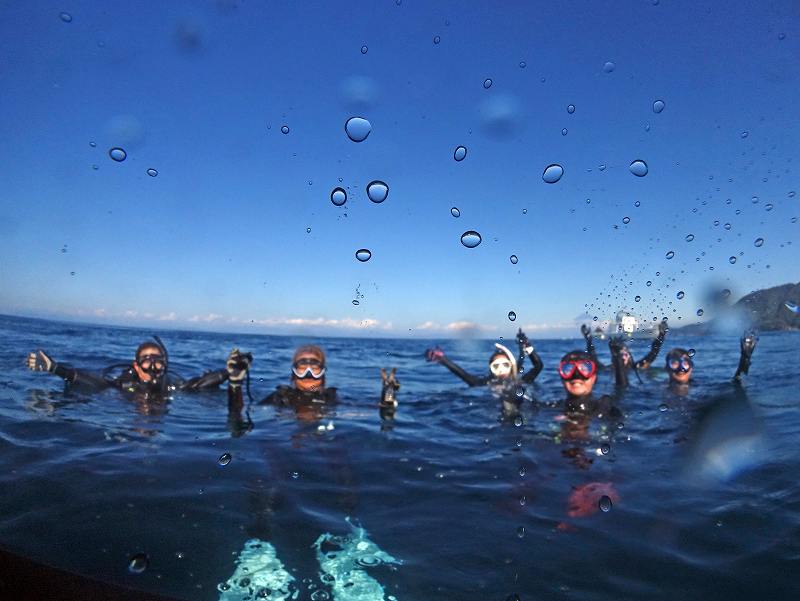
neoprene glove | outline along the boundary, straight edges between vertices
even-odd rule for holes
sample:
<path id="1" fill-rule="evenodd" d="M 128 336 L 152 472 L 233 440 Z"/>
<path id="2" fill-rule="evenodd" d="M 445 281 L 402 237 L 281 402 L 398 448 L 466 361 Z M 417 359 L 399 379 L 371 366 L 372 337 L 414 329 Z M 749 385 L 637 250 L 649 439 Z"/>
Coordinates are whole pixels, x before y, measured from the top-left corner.
<path id="1" fill-rule="evenodd" d="M 426 360 L 430 362 L 437 362 L 441 360 L 444 356 L 444 351 L 437 347 L 435 348 L 426 350 L 425 353 Z"/>
<path id="2" fill-rule="evenodd" d="M 740 341 L 741 349 L 742 353 L 749 357 L 751 356 L 754 349 L 757 343 L 758 339 L 754 332 L 750 331 L 744 334 Z"/>
<path id="3" fill-rule="evenodd" d="M 668 333 L 669 329 L 666 318 L 664 318 L 659 324 L 658 328 L 659 334 L 657 334 L 661 337 L 663 337 Z"/>
<path id="4" fill-rule="evenodd" d="M 586 324 L 582 324 L 581 327 L 581 332 L 583 336 L 587 339 L 591 336 L 591 332 L 590 328 Z"/>
<path id="5" fill-rule="evenodd" d="M 229 383 L 236 385 L 240 385 L 246 376 L 253 359 L 251 353 L 242 353 L 237 349 L 233 349 L 228 358 L 226 364 L 226 369 L 229 375 Z"/>
<path id="6" fill-rule="evenodd" d="M 51 373 L 55 373 L 56 362 L 49 357 L 43 350 L 37 350 L 39 351 L 29 353 L 27 360 L 28 368 L 33 371 L 46 371 Z"/>

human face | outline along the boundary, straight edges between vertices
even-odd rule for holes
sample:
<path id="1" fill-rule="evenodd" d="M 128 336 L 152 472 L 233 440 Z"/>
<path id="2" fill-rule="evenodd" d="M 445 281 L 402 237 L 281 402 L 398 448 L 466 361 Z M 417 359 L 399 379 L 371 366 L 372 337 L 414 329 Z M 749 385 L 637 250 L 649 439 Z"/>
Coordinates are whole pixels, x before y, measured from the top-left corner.
<path id="1" fill-rule="evenodd" d="M 492 357 L 489 365 L 492 375 L 496 378 L 501 379 L 505 379 L 510 377 L 512 373 L 512 364 L 508 357 L 504 354 L 497 354 Z"/>
<path id="2" fill-rule="evenodd" d="M 693 363 L 691 359 L 688 355 L 681 355 L 677 356 L 669 356 L 667 362 L 667 367 L 671 382 L 678 384 L 686 384 L 690 381 L 693 370 Z"/>
<path id="3" fill-rule="evenodd" d="M 679 384 L 688 384 L 691 378 L 693 367 L 689 367 L 687 371 L 669 371 L 670 379 L 671 382 Z"/>
<path id="4" fill-rule="evenodd" d="M 142 348 L 133 364 L 134 369 L 141 382 L 147 383 L 154 380 L 153 371 L 163 374 L 166 370 L 166 361 L 162 351 L 158 346 L 154 345 Z"/>
<path id="5" fill-rule="evenodd" d="M 590 395 L 597 378 L 596 373 L 587 379 L 579 378 L 579 377 L 567 380 L 562 380 L 562 382 L 566 391 L 570 397 L 584 397 Z"/>
<path id="6" fill-rule="evenodd" d="M 292 379 L 295 387 L 299 390 L 306 392 L 314 391 L 323 387 L 326 368 L 315 353 L 309 352 L 303 352 L 295 360 L 292 366 L 293 375 Z"/>

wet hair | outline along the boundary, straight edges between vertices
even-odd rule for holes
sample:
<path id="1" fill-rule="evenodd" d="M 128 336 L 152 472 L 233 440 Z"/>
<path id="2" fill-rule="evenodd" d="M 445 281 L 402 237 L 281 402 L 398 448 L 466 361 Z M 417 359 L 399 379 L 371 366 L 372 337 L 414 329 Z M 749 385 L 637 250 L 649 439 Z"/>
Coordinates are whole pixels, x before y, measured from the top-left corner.
<path id="1" fill-rule="evenodd" d="M 157 349 L 163 356 L 164 350 L 157 342 L 153 341 L 145 341 L 138 346 L 136 351 L 135 358 L 138 360 L 141 356 L 143 350 L 148 349 Z"/>
<path id="2" fill-rule="evenodd" d="M 574 350 L 567 353 L 562 357 L 560 361 L 567 361 L 574 360 L 578 361 L 587 360 L 594 362 L 594 360 L 590 353 L 586 351 L 582 350 Z"/>
<path id="3" fill-rule="evenodd" d="M 692 358 L 687 350 L 683 348 L 678 347 L 670 350 L 666 355 L 665 361 L 668 366 L 671 359 L 675 358 L 679 360 L 683 357 L 687 357 L 693 364 Z"/>
<path id="4" fill-rule="evenodd" d="M 300 356 L 306 354 L 314 354 L 324 366 L 326 362 L 325 354 L 322 349 L 318 346 L 314 345 L 304 345 L 297 348 L 293 356 L 292 362 L 295 363 Z"/>

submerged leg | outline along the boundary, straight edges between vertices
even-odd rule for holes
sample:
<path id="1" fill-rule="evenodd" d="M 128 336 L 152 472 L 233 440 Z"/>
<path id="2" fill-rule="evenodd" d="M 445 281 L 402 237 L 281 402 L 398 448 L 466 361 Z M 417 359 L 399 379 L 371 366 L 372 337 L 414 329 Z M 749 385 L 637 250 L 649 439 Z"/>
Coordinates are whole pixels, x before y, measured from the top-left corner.
<path id="1" fill-rule="evenodd" d="M 291 584 L 295 579 L 284 567 L 281 561 L 277 558 L 275 548 L 269 543 L 255 538 L 247 541 L 236 561 L 236 568 L 232 576 L 224 582 L 217 586 L 220 593 L 219 601 L 241 601 L 248 599 L 268 598 L 272 601 L 287 601 L 292 598 Z"/>

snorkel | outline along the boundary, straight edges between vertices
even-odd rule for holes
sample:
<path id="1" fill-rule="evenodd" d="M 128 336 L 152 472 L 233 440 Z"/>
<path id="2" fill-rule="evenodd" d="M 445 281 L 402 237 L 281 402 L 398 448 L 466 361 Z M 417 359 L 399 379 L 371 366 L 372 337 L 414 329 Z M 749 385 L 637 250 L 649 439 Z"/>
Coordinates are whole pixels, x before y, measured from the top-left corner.
<path id="1" fill-rule="evenodd" d="M 516 378 L 518 370 L 517 360 L 509 349 L 500 343 L 495 343 L 496 350 L 491 356 L 489 361 L 490 371 L 495 378 Z M 497 362 L 497 358 L 506 359 L 509 365 L 505 370 L 499 363 L 505 363 L 505 361 Z"/>
<path id="2" fill-rule="evenodd" d="M 168 353 L 164 344 L 158 335 L 154 335 L 153 340 L 141 344 L 137 350 L 135 362 L 136 371 L 148 375 L 150 379 L 142 382 L 147 388 L 153 390 L 158 389 L 163 394 L 167 389 Z M 154 348 L 159 350 L 160 355 L 152 355 L 144 353 L 148 348 Z"/>

